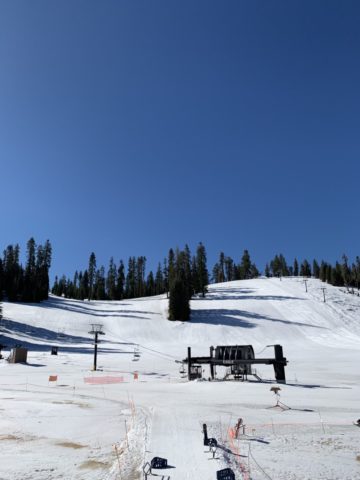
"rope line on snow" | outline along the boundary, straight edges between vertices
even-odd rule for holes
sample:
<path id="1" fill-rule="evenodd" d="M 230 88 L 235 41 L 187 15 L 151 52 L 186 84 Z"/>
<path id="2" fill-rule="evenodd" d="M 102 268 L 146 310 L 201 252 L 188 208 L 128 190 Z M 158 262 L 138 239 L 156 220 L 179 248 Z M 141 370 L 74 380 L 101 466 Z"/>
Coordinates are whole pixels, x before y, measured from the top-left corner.
<path id="1" fill-rule="evenodd" d="M 253 455 L 251 450 L 251 446 L 250 441 L 248 444 L 249 450 L 248 454 L 260 470 L 266 477 L 269 480 L 274 480 L 270 476 L 260 465 L 256 460 Z"/>

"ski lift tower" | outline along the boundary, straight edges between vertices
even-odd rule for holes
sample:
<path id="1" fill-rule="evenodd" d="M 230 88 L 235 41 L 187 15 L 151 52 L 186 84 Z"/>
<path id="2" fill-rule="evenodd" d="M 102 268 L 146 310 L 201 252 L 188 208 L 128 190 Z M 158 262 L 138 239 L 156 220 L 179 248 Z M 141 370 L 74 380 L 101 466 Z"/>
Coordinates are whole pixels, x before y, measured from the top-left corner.
<path id="1" fill-rule="evenodd" d="M 99 342 L 98 337 L 98 335 L 105 335 L 105 334 L 102 330 L 103 325 L 101 324 L 91 324 L 92 329 L 89 333 L 89 334 L 94 335 L 94 359 L 93 370 L 96 371 L 97 369 L 97 346 Z"/>

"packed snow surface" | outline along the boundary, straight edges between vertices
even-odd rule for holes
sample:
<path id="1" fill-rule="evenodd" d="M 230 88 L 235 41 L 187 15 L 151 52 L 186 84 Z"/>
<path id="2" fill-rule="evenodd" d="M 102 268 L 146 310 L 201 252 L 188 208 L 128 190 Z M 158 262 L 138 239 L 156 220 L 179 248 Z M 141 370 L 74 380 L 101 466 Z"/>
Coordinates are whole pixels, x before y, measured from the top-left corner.
<path id="1" fill-rule="evenodd" d="M 164 479 L 193 480 L 215 480 L 217 470 L 232 468 L 238 479 L 307 480 L 360 479 L 360 428 L 353 423 L 360 417 L 359 363 L 360 357 L 360 297 L 312 279 L 307 280 L 307 293 L 303 278 L 259 279 L 211 285 L 205 298 L 197 298 L 191 301 L 192 314 L 189 322 L 171 322 L 167 320 L 168 301 L 165 296 L 110 302 L 72 300 L 54 297 L 38 305 L 4 303 L 0 342 L 8 347 L 19 344 L 29 349 L 27 364 L 12 364 L 0 359 L 0 480 L 100 479 L 105 480 L 136 480 L 144 478 L 143 467 L 155 457 L 167 458 L 169 469 L 152 469 L 152 474 Z M 193 356 L 209 355 L 210 345 L 253 345 L 257 359 L 274 357 L 273 344 L 281 344 L 289 362 L 286 371 L 287 385 L 280 385 L 280 399 L 270 389 L 276 385 L 272 365 L 257 365 L 256 370 L 261 381 L 251 376 L 247 382 L 222 380 L 226 372 L 218 368 L 216 381 L 209 381 L 208 367 L 204 366 L 203 379 L 189 382 L 183 375 L 181 362 L 191 346 Z M 102 324 L 105 335 L 100 335 L 97 364 L 99 370 L 93 371 L 94 336 L 89 334 L 93 324 Z M 217 439 L 218 447 L 213 453 L 203 443 L 202 425 L 207 424 L 209 436 Z M 240 417 L 246 426 L 235 439 L 229 434 Z M 52 346 L 59 346 L 58 355 L 50 355 Z M 9 348 L 2 352 L 8 358 Z"/>

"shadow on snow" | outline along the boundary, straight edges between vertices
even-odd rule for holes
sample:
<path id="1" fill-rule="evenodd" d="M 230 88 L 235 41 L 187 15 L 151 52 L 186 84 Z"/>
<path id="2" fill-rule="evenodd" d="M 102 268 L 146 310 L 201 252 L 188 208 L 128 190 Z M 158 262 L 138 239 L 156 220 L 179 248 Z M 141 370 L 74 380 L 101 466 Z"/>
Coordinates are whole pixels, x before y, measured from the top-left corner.
<path id="1" fill-rule="evenodd" d="M 280 323 L 289 325 L 325 329 L 326 327 L 319 326 L 311 324 L 280 319 L 275 318 L 268 316 L 246 311 L 245 310 L 231 309 L 203 310 L 193 310 L 191 314 L 191 323 L 198 323 L 231 326 L 246 328 L 254 328 L 258 326 L 254 321 L 259 322 L 267 321 Z"/>

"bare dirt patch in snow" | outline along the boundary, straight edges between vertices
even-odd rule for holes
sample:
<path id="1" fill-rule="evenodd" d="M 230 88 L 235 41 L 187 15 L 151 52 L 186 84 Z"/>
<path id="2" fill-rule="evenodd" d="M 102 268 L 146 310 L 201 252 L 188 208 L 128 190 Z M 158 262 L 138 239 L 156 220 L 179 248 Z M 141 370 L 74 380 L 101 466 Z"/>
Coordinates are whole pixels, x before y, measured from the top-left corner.
<path id="1" fill-rule="evenodd" d="M 66 448 L 79 449 L 85 448 L 88 446 L 80 444 L 73 442 L 56 442 L 56 445 L 61 446 Z"/>
<path id="2" fill-rule="evenodd" d="M 91 470 L 98 469 L 108 469 L 110 468 L 112 464 L 109 462 L 104 462 L 92 459 L 89 459 L 81 464 L 78 468 L 83 469 L 93 469 Z"/>

